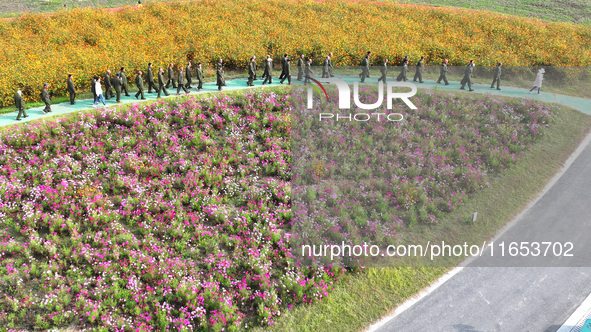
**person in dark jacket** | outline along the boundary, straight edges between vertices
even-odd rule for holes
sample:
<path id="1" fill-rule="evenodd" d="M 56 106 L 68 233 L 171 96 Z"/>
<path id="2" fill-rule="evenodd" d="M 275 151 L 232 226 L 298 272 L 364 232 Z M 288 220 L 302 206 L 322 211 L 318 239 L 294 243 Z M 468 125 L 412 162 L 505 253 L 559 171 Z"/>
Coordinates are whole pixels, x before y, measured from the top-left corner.
<path id="1" fill-rule="evenodd" d="M 474 61 L 470 60 L 469 64 L 466 66 L 464 74 L 464 78 L 462 80 L 460 89 L 465 90 L 464 86 L 467 84 L 469 88 L 469 91 L 474 91 L 472 88 L 472 77 L 474 66 Z"/>
<path id="2" fill-rule="evenodd" d="M 436 80 L 436 84 L 438 84 L 443 80 L 445 84 L 445 85 L 449 85 L 447 78 L 448 66 L 447 68 L 448 60 L 449 59 L 444 59 L 442 63 L 440 71 L 440 75 L 437 81 Z"/>
<path id="3" fill-rule="evenodd" d="M 223 65 L 223 61 L 220 57 L 219 62 L 217 68 L 216 74 L 217 80 L 218 90 L 222 90 L 222 86 L 224 86 L 226 85 L 224 76 Z M 271 75 L 268 76 L 271 77 Z"/>
<path id="4" fill-rule="evenodd" d="M 146 99 L 144 95 L 144 84 L 142 76 L 143 73 L 140 71 L 138 71 L 135 79 L 135 83 L 137 88 L 138 88 L 138 92 L 135 94 L 136 100 L 141 94 L 141 99 L 144 100 Z"/>
<path id="5" fill-rule="evenodd" d="M 48 83 L 44 83 L 40 93 L 42 101 L 45 103 L 45 107 L 43 110 L 44 113 L 48 113 L 51 112 L 51 104 L 48 89 L 49 84 Z"/>
<path id="6" fill-rule="evenodd" d="M 93 101 L 96 100 L 97 96 L 95 88 L 95 85 L 96 81 L 94 76 L 92 79 L 91 77 L 90 87 L 91 85 L 91 91 L 93 95 Z"/>
<path id="7" fill-rule="evenodd" d="M 498 90 L 502 90 L 500 89 L 501 77 L 501 72 L 502 62 L 499 62 L 495 70 L 494 76 L 493 80 L 491 84 L 491 88 L 494 88 L 495 82 L 496 84 L 496 89 Z"/>
<path id="8" fill-rule="evenodd" d="M 247 81 L 247 86 L 254 86 L 254 79 L 256 75 L 256 57 L 254 56 L 252 56 L 248 65 L 248 71 L 249 77 Z"/>
<path id="9" fill-rule="evenodd" d="M 181 89 L 183 89 L 185 93 L 185 94 L 189 94 L 189 93 L 185 85 L 186 79 L 185 75 L 183 71 L 183 67 L 181 66 L 179 66 L 178 76 L 177 83 L 177 95 L 179 95 Z"/>
<path id="10" fill-rule="evenodd" d="M 423 83 L 422 73 L 423 71 L 424 60 L 424 56 L 421 56 L 420 60 L 417 62 L 415 74 L 413 80 L 415 82 L 416 82 L 418 78 L 419 82 L 419 83 Z"/>
<path id="11" fill-rule="evenodd" d="M 173 88 L 177 88 L 176 83 L 175 85 L 173 63 L 170 63 L 168 69 L 167 73 L 168 75 L 168 80 L 166 84 L 166 88 L 169 88 L 171 83 L 172 83 Z"/>
<path id="12" fill-rule="evenodd" d="M 21 115 L 25 118 L 29 117 L 27 116 L 25 108 L 25 104 L 22 97 L 22 93 L 21 90 L 18 90 L 14 97 L 15 105 L 17 109 L 18 113 L 16 120 L 19 121 L 21 120 Z"/>
<path id="13" fill-rule="evenodd" d="M 401 68 L 402 66 L 401 71 L 397 78 L 397 81 L 402 81 L 406 82 L 407 80 L 408 64 L 408 60 L 409 59 L 405 58 L 402 63 Z"/>
<path id="14" fill-rule="evenodd" d="M 158 92 L 158 89 L 160 89 L 156 87 L 154 78 L 153 69 L 152 71 L 153 66 L 151 62 L 150 64 L 149 62 L 147 71 L 148 89 L 148 93 L 152 93 L 152 89 L 154 89 L 154 92 Z"/>
<path id="15" fill-rule="evenodd" d="M 125 92 L 125 96 L 130 96 L 128 92 L 128 82 L 127 77 L 125 73 L 125 68 L 123 67 L 121 67 L 120 77 L 122 85 L 122 93 L 123 91 Z"/>
<path id="16" fill-rule="evenodd" d="M 382 67 L 381 65 L 380 68 L 381 76 L 382 77 L 378 78 L 378 82 L 382 81 L 385 83 L 387 83 L 387 78 L 388 64 L 388 60 L 386 57 L 383 61 Z"/>
<path id="17" fill-rule="evenodd" d="M 264 85 L 268 82 L 270 84 L 272 84 L 272 73 L 273 65 L 272 58 L 270 58 L 269 55 L 266 62 L 265 71 L 263 75 L 265 78 L 262 84 L 263 85 Z"/>
<path id="18" fill-rule="evenodd" d="M 119 103 L 121 102 L 122 82 L 120 73 L 116 73 L 116 75 L 114 79 L 112 81 L 112 85 L 115 91 L 116 95 L 116 102 Z"/>
<path id="19" fill-rule="evenodd" d="M 115 95 L 112 90 L 111 74 L 111 70 L 107 70 L 104 76 L 104 80 L 105 88 L 104 96 L 106 100 L 110 100 L 109 99 L 114 97 Z"/>
<path id="20" fill-rule="evenodd" d="M 186 84 L 186 88 L 188 89 L 192 88 L 192 66 L 191 62 L 188 62 L 188 63 L 185 70 Z"/>
<path id="21" fill-rule="evenodd" d="M 163 68 L 159 68 L 158 75 L 158 87 L 157 91 L 158 93 L 157 98 L 161 98 L 161 92 L 164 92 L 165 96 L 169 96 L 169 94 L 166 89 L 164 81 L 165 81 L 164 76 L 164 72 Z"/>
<path id="22" fill-rule="evenodd" d="M 311 69 L 312 58 L 311 60 L 311 58 L 306 61 L 305 70 L 305 78 L 304 83 L 309 83 L 311 75 L 314 75 L 314 73 Z"/>
<path id="23" fill-rule="evenodd" d="M 199 63 L 197 65 L 196 73 L 198 81 L 198 84 L 197 91 L 199 91 L 203 89 L 203 74 L 202 65 L 203 64 Z M 255 75 L 256 77 L 256 73 L 255 71 Z"/>
<path id="24" fill-rule="evenodd" d="M 304 75 L 305 65 L 304 56 L 305 55 L 301 54 L 298 60 L 297 69 L 298 67 L 298 73 L 297 80 L 301 81 L 303 79 Z"/>
<path id="25" fill-rule="evenodd" d="M 283 60 L 283 66 L 282 71 L 283 77 L 280 81 L 280 82 L 282 85 L 286 78 L 288 80 L 288 84 L 291 85 L 291 77 L 290 64 L 291 58 L 290 60 L 286 53 Z"/>
<path id="26" fill-rule="evenodd" d="M 69 94 L 70 100 L 70 104 L 73 105 L 75 104 L 76 90 L 73 80 L 73 75 L 71 74 L 68 75 L 67 85 L 67 89 Z"/>

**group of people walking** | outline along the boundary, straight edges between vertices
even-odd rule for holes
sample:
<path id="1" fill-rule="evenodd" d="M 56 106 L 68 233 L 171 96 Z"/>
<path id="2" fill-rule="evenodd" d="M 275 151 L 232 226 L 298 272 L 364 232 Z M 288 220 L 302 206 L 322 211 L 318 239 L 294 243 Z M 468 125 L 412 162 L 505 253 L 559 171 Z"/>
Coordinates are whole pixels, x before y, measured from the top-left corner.
<path id="1" fill-rule="evenodd" d="M 145 84 L 147 84 L 147 93 L 157 93 L 157 98 L 161 98 L 161 94 L 169 96 L 168 88 L 177 89 L 177 96 L 182 89 L 187 95 L 192 87 L 194 77 L 198 83 L 197 91 L 202 90 L 204 78 L 202 64 L 197 62 L 194 76 L 192 63 L 188 62 L 186 66 L 179 66 L 176 75 L 173 62 L 169 64 L 166 74 L 163 68 L 158 68 L 156 76 L 153 72 L 154 68 L 152 63 L 148 63 L 146 72 L 147 82 L 144 82 L 144 74 L 141 70 L 137 70 L 134 82 L 138 90 L 135 95 L 136 99 L 145 100 Z M 116 98 L 116 102 L 121 102 L 121 95 L 129 96 L 128 80 L 125 67 L 121 67 L 119 72 L 112 76 L 111 70 L 106 70 L 101 83 L 101 77 L 95 75 L 91 80 L 91 90 L 93 94 L 93 107 L 97 106 L 99 102 L 106 106 L 105 100 Z M 312 71 L 312 58 L 305 59 L 304 54 L 300 54 L 297 64 L 298 71 L 297 80 L 309 83 L 311 76 L 316 74 Z M 281 73 L 279 78 L 281 85 L 286 79 L 291 85 L 291 59 L 285 53 L 281 61 Z M 460 89 L 464 90 L 467 84 L 469 91 L 475 91 L 472 87 L 472 77 L 475 65 L 471 59 L 464 71 Z M 264 64 L 263 81 L 261 85 L 272 84 L 273 76 L 273 58 L 267 54 Z M 359 76 L 362 83 L 370 77 L 371 51 L 367 51 L 361 62 L 361 72 Z M 247 86 L 254 86 L 254 82 L 257 78 L 257 69 L 256 56 L 253 55 L 249 61 Z M 17 120 L 27 116 L 22 95 L 22 90 L 18 90 L 14 97 L 15 105 L 18 112 Z M 331 52 L 323 60 L 322 73 L 322 78 L 334 77 Z M 216 83 L 220 91 L 226 84 L 222 58 L 217 62 Z M 75 104 L 77 92 L 73 76 L 69 73 L 67 81 L 67 88 L 71 105 Z M 51 113 L 51 104 L 48 90 L 49 84 L 44 83 L 40 93 L 41 99 L 45 104 L 44 113 Z M 448 59 L 444 59 L 441 64 L 439 77 L 435 83 L 449 85 L 447 78 L 448 68 Z M 409 57 L 407 54 L 400 63 L 401 71 L 395 80 L 399 81 L 407 81 Z M 421 56 L 416 65 L 413 81 L 423 83 L 424 56 Z M 381 75 L 377 80 L 386 83 L 387 79 L 389 60 L 385 57 L 380 64 L 379 68 Z M 491 87 L 500 90 L 502 61 L 496 67 Z M 543 77 L 545 72 L 543 68 L 538 71 L 534 85 L 530 93 L 537 88 L 540 95 Z"/>

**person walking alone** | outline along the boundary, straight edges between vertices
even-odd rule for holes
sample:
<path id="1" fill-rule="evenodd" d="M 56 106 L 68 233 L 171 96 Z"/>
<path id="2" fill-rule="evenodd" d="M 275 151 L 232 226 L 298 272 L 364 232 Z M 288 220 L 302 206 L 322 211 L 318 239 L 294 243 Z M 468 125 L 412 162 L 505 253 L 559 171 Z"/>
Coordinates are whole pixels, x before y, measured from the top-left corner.
<path id="1" fill-rule="evenodd" d="M 73 105 L 75 104 L 76 90 L 75 85 L 73 81 L 73 75 L 71 74 L 68 75 L 67 85 L 67 89 L 69 94 L 70 100 L 70 104 Z"/>
<path id="2" fill-rule="evenodd" d="M 534 89 L 538 88 L 538 96 L 541 92 L 541 89 L 543 80 L 544 78 L 545 70 L 544 68 L 540 68 L 537 74 L 535 81 L 534 81 L 532 89 L 529 90 L 530 95 Z"/>

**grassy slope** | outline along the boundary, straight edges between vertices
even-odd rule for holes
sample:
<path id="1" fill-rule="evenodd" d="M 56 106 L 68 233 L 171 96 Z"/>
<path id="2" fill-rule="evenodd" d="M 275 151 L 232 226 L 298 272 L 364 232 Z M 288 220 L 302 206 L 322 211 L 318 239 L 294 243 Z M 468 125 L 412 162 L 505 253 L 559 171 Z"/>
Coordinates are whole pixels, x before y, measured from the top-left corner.
<path id="1" fill-rule="evenodd" d="M 432 240 L 445 238 L 472 243 L 492 238 L 497 231 L 523 209 L 537 194 L 560 168 L 588 132 L 591 124 L 591 117 L 571 109 L 563 108 L 558 111 L 553 124 L 542 139 L 534 145 L 518 164 L 491 180 L 489 187 L 469 197 L 468 202 L 435 225 L 423 225 L 416 229 Z M 339 283 L 327 299 L 312 305 L 298 308 L 285 314 L 273 326 L 257 331 L 356 331 L 368 326 L 422 289 L 426 287 L 448 270 L 445 268 L 372 268 L 350 276 L 350 280 Z M 479 222 L 472 226 L 465 222 L 473 211 L 479 211 Z"/>
<path id="2" fill-rule="evenodd" d="M 501 0 L 497 1 L 479 0 L 397 0 L 397 2 L 418 4 L 447 7 L 455 7 L 472 9 L 493 11 L 494 12 L 536 18 L 545 21 L 563 21 L 591 25 L 591 2 L 588 0 Z"/>

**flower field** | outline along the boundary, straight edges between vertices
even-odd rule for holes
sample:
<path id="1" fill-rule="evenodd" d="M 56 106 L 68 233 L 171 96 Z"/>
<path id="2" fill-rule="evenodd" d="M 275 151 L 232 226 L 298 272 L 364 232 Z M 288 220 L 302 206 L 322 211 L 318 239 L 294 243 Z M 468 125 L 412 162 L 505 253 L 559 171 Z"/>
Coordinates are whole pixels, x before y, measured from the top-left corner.
<path id="1" fill-rule="evenodd" d="M 547 23 L 521 18 L 471 11 L 398 5 L 392 2 L 363 1 L 309 1 L 273 0 L 223 1 L 204 0 L 174 3 L 151 2 L 140 9 L 131 7 L 114 13 L 102 10 L 80 9 L 47 15 L 27 14 L 11 21 L 0 21 L 0 63 L 2 70 L 0 77 L 0 106 L 11 105 L 16 88 L 24 90 L 25 100 L 39 100 L 39 90 L 43 82 L 50 82 L 50 91 L 53 96 L 65 95 L 67 74 L 73 74 L 81 91 L 88 91 L 89 77 L 125 66 L 130 76 L 136 68 L 145 70 L 148 62 L 154 62 L 156 67 L 166 67 L 168 62 L 184 63 L 189 59 L 211 65 L 218 58 L 225 58 L 228 68 L 244 69 L 253 53 L 260 59 L 271 53 L 277 61 L 283 53 L 302 53 L 314 57 L 314 65 L 319 65 L 328 52 L 334 52 L 333 64 L 337 66 L 358 65 L 365 51 L 372 50 L 374 62 L 387 56 L 394 65 L 407 53 L 413 62 L 424 54 L 427 64 L 438 65 L 445 56 L 452 65 L 465 65 L 470 58 L 474 58 L 477 66 L 490 65 L 503 61 L 506 66 L 553 65 L 591 65 L 591 28 L 567 23 Z"/>
<path id="2" fill-rule="evenodd" d="M 98 327 L 103 330 L 188 330 L 234 331 L 243 326 L 271 324 L 276 316 L 293 305 L 321 298 L 342 270 L 299 268 L 290 263 L 288 224 L 291 218 L 290 183 L 290 95 L 254 92 L 239 98 L 219 96 L 200 101 L 188 99 L 174 103 L 162 102 L 147 106 L 135 105 L 126 110 L 104 110 L 71 116 L 50 124 L 29 124 L 24 129 L 1 134 L 0 150 L 0 294 L 0 325 L 28 330 L 67 327 L 72 323 L 79 327 Z"/>
<path id="3" fill-rule="evenodd" d="M 348 110 L 339 110 L 337 92 L 333 90 L 328 102 L 311 110 L 301 107 L 294 107 L 292 208 L 295 228 L 292 242 L 295 258 L 305 253 L 304 263 L 311 263 L 316 260 L 331 263 L 324 257 L 309 257 L 308 252 L 301 252 L 301 244 L 319 245 L 332 244 L 374 244 L 384 248 L 391 244 L 398 244 L 418 223 L 435 223 L 446 213 L 452 212 L 467 199 L 469 194 L 488 186 L 488 179 L 516 163 L 534 141 L 540 138 L 552 121 L 552 109 L 530 100 L 509 100 L 497 97 L 459 97 L 452 94 L 433 91 L 419 91 L 413 101 L 419 110 L 411 110 L 402 102 L 391 110 L 384 109 L 365 111 L 358 108 L 351 113 L 360 114 L 384 113 L 379 122 L 375 114 L 367 121 L 335 120 L 338 113 L 345 117 Z M 341 262 L 350 266 L 365 266 L 376 263 L 366 256 L 359 258 L 344 255 Z M 377 99 L 376 89 L 364 88 L 362 102 L 368 105 Z M 305 105 L 307 94 L 294 92 L 294 105 Z M 399 122 L 387 121 L 386 114 L 399 113 L 406 118 Z M 319 120 L 320 113 L 336 115 L 332 118 Z"/>
<path id="4" fill-rule="evenodd" d="M 415 223 L 436 221 L 438 216 L 456 208 L 470 192 L 486 185 L 487 176 L 511 166 L 553 119 L 550 109 L 530 101 L 507 101 L 490 97 L 464 99 L 425 91 L 415 97 L 419 111 L 407 112 L 399 106 L 392 110 L 408 114 L 403 123 L 353 124 L 343 126 L 343 135 L 331 128 L 335 123 L 315 123 L 316 109 L 304 117 L 292 104 L 301 98 L 288 92 L 250 91 L 243 95 L 190 98 L 71 115 L 54 122 L 26 124 L 23 128 L 0 134 L 0 294 L 0 325 L 9 328 L 36 330 L 72 326 L 105 330 L 235 331 L 258 325 L 267 325 L 292 306 L 323 299 L 334 282 L 346 276 L 344 268 L 301 266 L 291 249 L 303 239 L 302 230 L 311 232 L 313 241 L 325 241 L 331 232 L 340 238 L 353 234 L 377 244 L 395 238 Z M 347 231 L 337 232 L 328 224 L 337 215 Z M 299 209 L 307 204 L 310 215 L 318 216 L 313 223 L 301 223 L 307 216 Z M 365 102 L 376 96 L 366 90 Z M 292 156 L 296 155 L 292 184 Z M 350 153 L 338 153 L 345 145 Z M 363 150 L 380 152 L 376 156 Z"/>

